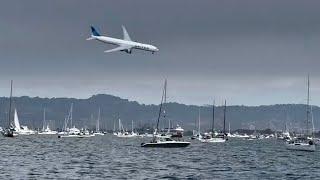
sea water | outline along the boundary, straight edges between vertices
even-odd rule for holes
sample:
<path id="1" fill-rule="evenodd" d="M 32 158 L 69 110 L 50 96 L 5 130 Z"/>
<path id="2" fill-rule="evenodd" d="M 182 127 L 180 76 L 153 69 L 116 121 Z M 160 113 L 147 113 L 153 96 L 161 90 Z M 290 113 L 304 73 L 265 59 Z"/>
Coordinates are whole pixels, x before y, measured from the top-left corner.
<path id="1" fill-rule="evenodd" d="M 231 139 L 225 143 L 201 143 L 196 140 L 191 140 L 191 146 L 184 148 L 174 148 L 170 149 L 160 148 L 143 148 L 139 145 L 150 140 L 145 138 L 119 138 L 112 135 L 99 136 L 87 138 L 64 138 L 60 139 L 56 136 L 34 135 L 28 136 L 19 136 L 15 138 L 8 138 L 0 137 L 0 152 L 1 156 L 0 167 L 0 179 L 292 179 L 320 179 L 320 151 L 312 152 L 293 151 L 287 150 L 283 142 L 275 139 L 256 140 L 250 141 L 238 139 Z"/>

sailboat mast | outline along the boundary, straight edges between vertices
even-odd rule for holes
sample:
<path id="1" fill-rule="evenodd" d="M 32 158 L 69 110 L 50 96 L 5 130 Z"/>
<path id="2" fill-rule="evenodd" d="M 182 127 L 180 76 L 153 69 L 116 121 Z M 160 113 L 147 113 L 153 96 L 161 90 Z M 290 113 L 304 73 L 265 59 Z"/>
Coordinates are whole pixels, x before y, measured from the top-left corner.
<path id="1" fill-rule="evenodd" d="M 96 127 L 96 131 L 99 132 L 100 120 L 101 116 L 100 118 L 101 114 L 100 116 L 101 110 L 99 106 L 98 115 L 97 123 Z"/>
<path id="2" fill-rule="evenodd" d="M 311 133 L 313 138 L 314 138 L 314 134 L 315 130 L 314 125 L 314 119 L 313 115 L 312 106 L 310 106 L 310 113 L 311 117 L 312 129 L 312 133 Z"/>
<path id="3" fill-rule="evenodd" d="M 13 80 L 11 80 L 10 96 L 9 102 L 10 100 L 9 104 L 9 108 L 8 119 L 8 127 L 12 126 L 11 125 L 11 113 L 12 109 L 11 111 L 12 107 L 12 92 L 13 84 Z"/>
<path id="4" fill-rule="evenodd" d="M 310 109 L 309 111 L 310 96 L 310 86 L 309 75 L 308 73 L 307 86 L 307 108 L 306 106 L 307 113 L 307 134 L 309 134 L 309 117 Z"/>
<path id="5" fill-rule="evenodd" d="M 73 103 L 71 103 L 70 116 L 70 127 L 72 127 L 73 113 Z"/>
<path id="6" fill-rule="evenodd" d="M 156 130 L 155 128 L 156 134 L 158 129 L 160 118 L 161 118 L 161 114 L 163 105 L 163 102 L 167 100 L 164 99 L 166 99 L 165 95 L 166 97 L 166 91 L 167 81 L 165 78 L 165 82 L 162 96 L 161 101 L 159 112 L 157 121 Z"/>
<path id="7" fill-rule="evenodd" d="M 133 119 L 132 122 L 132 134 L 134 132 L 133 129 Z"/>
<path id="8" fill-rule="evenodd" d="M 212 116 L 212 133 L 214 133 L 214 127 L 215 113 L 215 101 L 213 101 L 213 107 L 212 111 L 213 109 L 212 113 L 213 111 Z"/>
<path id="9" fill-rule="evenodd" d="M 45 128 L 46 124 L 46 108 L 44 108 L 43 115 L 43 129 L 42 130 L 44 131 L 46 127 Z"/>
<path id="10" fill-rule="evenodd" d="M 200 130 L 201 125 L 200 127 L 201 113 L 200 112 L 200 108 L 199 106 L 198 120 L 198 130 L 199 138 L 201 133 L 200 131 L 201 129 Z"/>
<path id="11" fill-rule="evenodd" d="M 167 95 L 166 97 L 167 91 L 166 93 L 167 87 L 167 81 L 165 78 L 165 82 L 164 87 L 165 88 L 164 95 L 164 101 L 162 106 L 163 112 L 163 121 L 164 123 L 167 118 L 166 117 L 166 107 L 165 109 L 166 105 L 166 99 Z"/>
<path id="12" fill-rule="evenodd" d="M 225 131 L 226 133 L 225 128 L 226 123 L 225 125 L 226 121 L 226 101 L 225 99 L 224 108 L 224 120 L 223 124 L 224 123 L 223 130 L 224 134 L 226 134 Z"/>

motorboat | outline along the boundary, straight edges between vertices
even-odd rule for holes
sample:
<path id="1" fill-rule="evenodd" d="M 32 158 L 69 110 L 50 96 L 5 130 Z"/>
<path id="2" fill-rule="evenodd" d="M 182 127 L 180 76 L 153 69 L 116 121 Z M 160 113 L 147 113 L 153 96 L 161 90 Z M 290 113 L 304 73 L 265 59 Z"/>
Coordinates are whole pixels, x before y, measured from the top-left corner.
<path id="1" fill-rule="evenodd" d="M 149 147 L 166 148 L 177 148 L 186 147 L 190 145 L 190 142 L 181 141 L 177 141 L 167 137 L 163 138 L 156 137 L 155 139 L 148 143 L 143 143 L 142 142 L 141 147 Z"/>

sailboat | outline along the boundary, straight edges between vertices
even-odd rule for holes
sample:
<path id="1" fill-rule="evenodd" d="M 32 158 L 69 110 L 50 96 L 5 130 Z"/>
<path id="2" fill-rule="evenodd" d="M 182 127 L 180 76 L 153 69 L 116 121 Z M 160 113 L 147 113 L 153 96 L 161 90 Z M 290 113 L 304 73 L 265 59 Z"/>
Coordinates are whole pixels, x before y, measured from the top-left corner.
<path id="1" fill-rule="evenodd" d="M 199 106 L 198 120 L 198 130 L 197 139 L 200 140 L 202 139 L 201 130 L 201 113 L 200 108 Z"/>
<path id="2" fill-rule="evenodd" d="M 49 127 L 49 123 L 47 123 L 46 118 L 46 108 L 44 108 L 43 113 L 43 126 L 42 131 L 37 134 L 42 135 L 54 135 L 58 133 L 57 131 L 52 131 Z"/>
<path id="3" fill-rule="evenodd" d="M 124 127 L 123 126 L 120 117 L 118 120 L 118 132 L 117 132 L 114 134 L 118 137 L 128 137 L 129 133 L 130 132 L 125 131 Z"/>
<path id="4" fill-rule="evenodd" d="M 278 138 L 279 139 L 283 140 L 288 142 L 291 141 L 292 137 L 291 139 L 290 133 L 287 127 L 287 123 L 285 123 L 285 127 L 283 131 Z"/>
<path id="5" fill-rule="evenodd" d="M 159 127 L 159 123 L 161 116 L 161 115 L 163 112 L 163 105 L 165 101 L 166 103 L 166 96 L 167 80 L 165 80 L 161 101 L 156 127 L 153 136 L 152 141 L 148 143 L 143 143 L 142 142 L 141 147 L 148 147 L 167 148 L 171 148 L 186 147 L 190 145 L 190 142 L 173 140 L 169 137 L 164 136 L 166 137 L 157 136 L 158 134 Z"/>
<path id="6" fill-rule="evenodd" d="M 12 104 L 12 91 L 13 81 L 11 81 L 11 85 L 10 100 L 9 116 L 10 128 L 4 131 L 4 136 L 8 137 L 15 136 L 18 134 L 21 135 L 28 135 L 35 134 L 35 131 L 34 131 L 30 129 L 29 130 L 27 126 L 21 126 L 19 121 L 18 114 L 16 108 L 14 111 L 13 123 L 11 122 Z M 12 131 L 14 132 L 9 132 Z M 12 133 L 14 134 L 11 134 Z"/>
<path id="7" fill-rule="evenodd" d="M 14 129 L 17 134 L 22 135 L 30 135 L 35 134 L 35 131 L 34 131 L 30 129 L 26 126 L 20 125 L 20 124 L 17 111 L 15 108 L 14 113 Z"/>
<path id="8" fill-rule="evenodd" d="M 71 103 L 71 105 L 70 110 L 68 115 L 65 119 L 64 127 L 63 128 L 63 132 L 58 133 L 58 138 L 73 138 L 73 137 L 77 138 L 81 138 L 92 137 L 91 135 L 86 132 L 89 132 L 84 129 L 81 131 L 77 128 L 74 125 L 72 128 L 73 113 L 73 103 Z M 71 128 L 68 128 L 68 125 L 70 121 L 70 126 Z"/>
<path id="9" fill-rule="evenodd" d="M 115 135 L 117 135 L 115 123 L 115 120 L 113 120 L 113 135 L 117 136 Z"/>
<path id="10" fill-rule="evenodd" d="M 101 112 L 100 107 L 98 111 L 98 116 L 96 124 L 96 132 L 92 134 L 97 135 L 103 135 L 105 134 L 100 131 L 100 126 L 99 128 L 100 124 Z"/>
<path id="11" fill-rule="evenodd" d="M 131 130 L 131 136 L 134 137 L 139 136 L 139 134 L 135 132 L 134 131 L 134 123 L 132 119 Z"/>
<path id="12" fill-rule="evenodd" d="M 17 135 L 14 131 L 14 129 L 11 123 L 11 116 L 12 110 L 11 112 L 12 100 L 12 90 L 13 82 L 11 79 L 11 83 L 10 98 L 9 108 L 8 117 L 8 127 L 4 129 L 1 132 L 4 137 L 13 137 Z"/>
<path id="13" fill-rule="evenodd" d="M 197 127 L 197 121 L 195 118 L 195 123 L 194 124 L 195 126 L 193 132 L 192 130 L 192 134 L 191 138 L 192 140 L 197 139 L 198 139 L 199 133 L 198 134 L 199 129 L 197 130 L 196 131 Z M 199 116 L 198 121 L 200 121 L 200 107 L 199 110 Z M 198 124 L 198 129 L 200 127 Z"/>
<path id="14" fill-rule="evenodd" d="M 124 129 L 123 124 L 122 125 L 120 118 L 119 121 L 119 132 L 116 133 L 116 136 L 119 137 L 129 138 L 130 137 L 134 137 L 138 136 L 137 134 L 133 132 L 133 120 L 132 123 L 132 132 L 130 133 Z"/>
<path id="15" fill-rule="evenodd" d="M 228 125 L 230 125 L 228 127 L 228 131 L 227 136 L 229 137 L 233 137 L 231 138 L 237 137 L 235 135 L 231 133 L 231 130 L 230 121 Z"/>
<path id="16" fill-rule="evenodd" d="M 310 107 L 310 102 L 309 104 L 310 98 L 310 83 L 309 76 L 308 74 L 307 85 L 307 94 L 306 115 L 306 134 L 295 138 L 287 143 L 286 142 L 287 148 L 288 149 L 292 150 L 309 151 L 314 151 L 316 150 L 315 143 L 313 139 L 314 134 L 312 131 L 312 137 L 309 137 L 309 125 Z"/>
<path id="17" fill-rule="evenodd" d="M 199 140 L 202 142 L 207 143 L 221 143 L 226 141 L 227 140 L 226 136 L 227 138 L 225 131 L 225 127 L 226 111 L 226 102 L 225 100 L 224 113 L 224 130 L 223 134 L 215 134 L 214 129 L 214 122 L 215 112 L 214 114 L 215 106 L 213 102 L 213 111 L 212 116 L 213 114 L 212 120 L 213 118 L 212 123 L 212 130 L 211 135 L 208 134 Z"/>

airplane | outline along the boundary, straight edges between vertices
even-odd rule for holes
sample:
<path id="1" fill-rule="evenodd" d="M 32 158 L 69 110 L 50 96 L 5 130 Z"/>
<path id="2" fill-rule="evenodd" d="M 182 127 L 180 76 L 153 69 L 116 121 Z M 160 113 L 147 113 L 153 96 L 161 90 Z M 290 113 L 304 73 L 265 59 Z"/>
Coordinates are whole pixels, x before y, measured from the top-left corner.
<path id="1" fill-rule="evenodd" d="M 92 25 L 91 28 L 91 37 L 90 37 L 86 40 L 95 40 L 110 44 L 117 45 L 119 46 L 116 48 L 104 51 L 104 52 L 108 53 L 118 51 L 123 51 L 127 53 L 131 54 L 133 48 L 134 49 L 138 49 L 147 51 L 151 51 L 152 53 L 153 54 L 159 50 L 158 48 L 152 45 L 146 44 L 141 43 L 132 41 L 125 27 L 123 26 L 122 25 L 123 35 L 123 39 L 112 38 L 110 37 L 100 35 L 100 34 Z"/>

